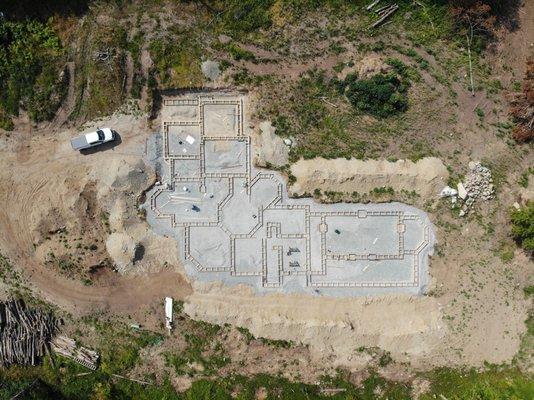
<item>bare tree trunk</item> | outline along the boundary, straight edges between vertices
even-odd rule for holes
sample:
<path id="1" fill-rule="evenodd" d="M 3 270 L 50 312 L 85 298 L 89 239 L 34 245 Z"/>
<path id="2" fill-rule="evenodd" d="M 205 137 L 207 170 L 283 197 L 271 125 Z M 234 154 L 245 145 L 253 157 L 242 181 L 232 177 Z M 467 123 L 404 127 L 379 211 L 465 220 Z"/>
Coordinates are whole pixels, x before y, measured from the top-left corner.
<path id="1" fill-rule="evenodd" d="M 471 91 L 472 96 L 475 96 L 474 83 L 473 75 L 472 60 L 471 51 L 471 47 L 473 36 L 473 27 L 471 23 L 470 24 L 470 34 L 468 35 L 466 34 L 467 47 L 469 64 L 470 85 Z"/>

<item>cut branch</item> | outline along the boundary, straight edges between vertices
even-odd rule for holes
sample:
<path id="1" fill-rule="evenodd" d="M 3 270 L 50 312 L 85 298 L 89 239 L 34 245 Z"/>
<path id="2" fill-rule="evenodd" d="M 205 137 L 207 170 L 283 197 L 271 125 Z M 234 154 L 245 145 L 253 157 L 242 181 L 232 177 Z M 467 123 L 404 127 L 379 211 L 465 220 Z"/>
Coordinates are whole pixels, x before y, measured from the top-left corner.
<path id="1" fill-rule="evenodd" d="M 394 13 L 398 10 L 399 6 L 395 4 L 390 7 L 380 11 L 381 18 L 371 25 L 372 30 L 373 29 L 379 26 L 383 23 Z"/>
<path id="2" fill-rule="evenodd" d="M 470 87 L 472 96 L 475 96 L 474 83 L 473 74 L 472 61 L 471 50 L 471 46 L 473 38 L 473 27 L 471 23 L 470 24 L 470 35 L 466 34 L 467 47 L 469 64 L 469 65 Z"/>

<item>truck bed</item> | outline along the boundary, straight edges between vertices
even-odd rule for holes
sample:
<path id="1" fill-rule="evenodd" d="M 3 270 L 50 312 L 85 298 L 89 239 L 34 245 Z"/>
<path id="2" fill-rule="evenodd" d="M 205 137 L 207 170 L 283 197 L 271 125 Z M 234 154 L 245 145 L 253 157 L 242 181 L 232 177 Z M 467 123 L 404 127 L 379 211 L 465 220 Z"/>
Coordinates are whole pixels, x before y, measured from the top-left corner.
<path id="1" fill-rule="evenodd" d="M 71 139 L 71 145 L 73 149 L 78 150 L 88 147 L 89 147 L 89 145 L 86 139 L 85 135 L 82 135 Z"/>

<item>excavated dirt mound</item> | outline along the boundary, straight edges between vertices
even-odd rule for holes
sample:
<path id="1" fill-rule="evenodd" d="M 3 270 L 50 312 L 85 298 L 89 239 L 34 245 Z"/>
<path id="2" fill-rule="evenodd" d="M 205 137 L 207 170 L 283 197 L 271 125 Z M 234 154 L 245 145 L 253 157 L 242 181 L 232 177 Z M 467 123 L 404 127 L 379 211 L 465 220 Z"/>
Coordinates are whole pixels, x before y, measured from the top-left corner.
<path id="1" fill-rule="evenodd" d="M 348 74 L 355 73 L 359 79 L 368 79 L 377 74 L 382 73 L 386 73 L 392 70 L 391 66 L 385 63 L 383 57 L 377 54 L 371 54 L 364 57 L 359 61 L 351 68 L 346 68 L 337 76 L 341 79 L 345 79 Z"/>
<path id="2" fill-rule="evenodd" d="M 362 160 L 352 159 L 348 160 L 343 158 L 335 159 L 318 158 L 307 160 L 302 159 L 291 166 L 291 172 L 297 179 L 290 189 L 292 195 L 301 195 L 305 193 L 313 193 L 316 188 L 326 191 L 345 192 L 349 193 L 356 192 L 362 194 L 367 193 L 376 188 L 385 187 L 391 187 L 396 191 L 414 191 L 423 197 L 431 198 L 437 196 L 441 189 L 446 185 L 449 175 L 448 171 L 440 159 L 432 157 L 422 159 L 415 163 L 409 160 L 399 160 L 395 162 L 391 162 L 384 160 Z"/>
<path id="3" fill-rule="evenodd" d="M 292 295 L 276 294 L 261 296 L 255 296 L 249 287 L 226 287 L 215 283 L 209 284 L 196 282 L 194 286 L 194 294 L 188 297 L 183 309 L 191 316 L 219 324 L 230 323 L 248 328 L 254 336 L 288 340 L 310 346 L 313 356 L 318 359 L 326 359 L 338 366 L 358 367 L 367 361 L 365 355 L 357 349 L 378 347 L 389 352 L 395 359 L 415 363 L 428 359 L 430 355 L 447 331 L 437 299 L 427 297 L 395 296 L 360 298 L 352 298 L 312 297 L 304 295 Z"/>

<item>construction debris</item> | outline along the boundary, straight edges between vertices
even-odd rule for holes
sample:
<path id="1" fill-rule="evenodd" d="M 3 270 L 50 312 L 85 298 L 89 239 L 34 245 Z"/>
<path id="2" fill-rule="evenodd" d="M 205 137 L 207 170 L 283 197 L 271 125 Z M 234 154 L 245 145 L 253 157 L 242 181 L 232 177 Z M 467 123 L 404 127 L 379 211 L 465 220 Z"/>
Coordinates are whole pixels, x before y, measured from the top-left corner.
<path id="1" fill-rule="evenodd" d="M 468 194 L 467 191 L 462 182 L 457 183 L 458 195 L 462 200 L 464 200 L 466 199 Z"/>
<path id="2" fill-rule="evenodd" d="M 381 0 L 376 0 L 374 1 L 366 7 L 366 9 L 367 11 L 371 11 L 373 7 L 374 8 L 380 1 Z"/>
<path id="3" fill-rule="evenodd" d="M 444 197 L 454 197 L 458 195 L 458 191 L 448 186 L 445 186 L 441 191 L 439 196 L 443 198 Z"/>
<path id="4" fill-rule="evenodd" d="M 27 309 L 23 300 L 11 300 L 4 303 L 0 303 L 0 367 L 4 368 L 13 364 L 30 365 L 36 365 L 49 349 L 50 341 L 57 330 L 58 326 L 58 322 L 55 318 L 52 313 L 48 313 L 35 309 Z"/>
<path id="5" fill-rule="evenodd" d="M 98 364 L 99 354 L 94 351 L 81 346 L 78 346 L 74 340 L 65 336 L 59 335 L 52 342 L 52 349 L 57 353 L 71 359 L 80 364 L 92 370 L 96 370 Z"/>
<path id="6" fill-rule="evenodd" d="M 470 161 L 469 164 L 470 171 L 463 182 L 458 182 L 457 186 L 457 190 L 448 186 L 444 187 L 439 194 L 440 198 L 451 197 L 452 208 L 456 208 L 458 203 L 461 207 L 459 214 L 461 217 L 466 215 L 473 204 L 478 200 L 485 201 L 492 199 L 494 196 L 494 187 L 490 170 L 486 167 L 482 166 L 479 162 Z"/>
<path id="7" fill-rule="evenodd" d="M 109 48 L 102 50 L 98 50 L 93 53 L 93 60 L 96 61 L 103 61 L 105 62 L 110 60 L 114 55 L 114 49 L 110 48 Z"/>

